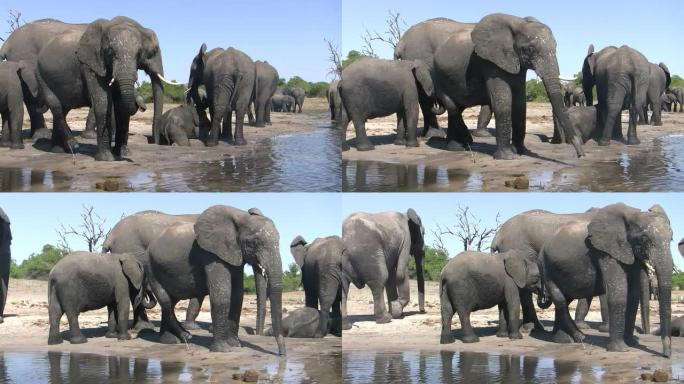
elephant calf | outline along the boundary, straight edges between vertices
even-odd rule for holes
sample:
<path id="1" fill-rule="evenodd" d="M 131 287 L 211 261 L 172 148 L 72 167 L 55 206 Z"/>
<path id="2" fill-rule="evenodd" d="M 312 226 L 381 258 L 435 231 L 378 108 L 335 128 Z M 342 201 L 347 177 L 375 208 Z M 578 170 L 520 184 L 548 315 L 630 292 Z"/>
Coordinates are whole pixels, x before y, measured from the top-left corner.
<path id="1" fill-rule="evenodd" d="M 375 148 L 367 137 L 365 129 L 365 121 L 369 119 L 397 114 L 397 134 L 394 144 L 417 148 L 418 144 L 416 137 L 419 103 L 417 82 L 421 86 L 426 95 L 431 98 L 434 96 L 434 85 L 427 67 L 422 61 L 407 61 L 386 60 L 371 58 L 365 58 L 355 62 L 343 70 L 342 79 L 339 83 L 338 90 L 348 117 L 340 123 L 344 143 L 346 135 L 346 130 L 349 120 L 353 122 L 356 133 L 356 148 L 360 151 L 367 151 Z"/>
<path id="2" fill-rule="evenodd" d="M 471 311 L 490 308 L 496 305 L 505 315 L 504 320 L 500 322 L 497 337 L 522 338 L 520 331 L 520 304 L 519 289 L 528 289 L 540 292 L 540 273 L 536 263 L 527 260 L 521 252 L 511 251 L 500 254 L 490 254 L 479 252 L 465 251 L 452 258 L 442 270 L 440 277 L 440 296 L 442 323 L 441 344 L 451 343 L 455 341 L 451 333 L 451 325 L 454 312 L 458 314 L 463 334 L 462 340 L 465 344 L 480 341 L 470 323 L 469 318 Z"/>
<path id="3" fill-rule="evenodd" d="M 294 310 L 282 319 L 283 336 L 293 338 L 315 338 L 319 337 L 319 326 L 322 315 L 317 309 L 308 307 L 302 307 Z M 337 336 L 341 336 L 341 331 L 340 318 L 333 318 L 326 324 L 327 332 L 333 333 Z M 268 328 L 264 333 L 265 336 L 273 336 L 273 332 L 272 328 Z"/>
<path id="4" fill-rule="evenodd" d="M 200 116 L 195 106 L 187 105 L 181 105 L 167 111 L 162 115 L 160 135 L 162 144 L 184 146 L 190 146 L 190 139 L 195 139 L 199 137 L 199 128 L 201 123 Z M 205 115 L 203 120 L 207 120 Z"/>
<path id="5" fill-rule="evenodd" d="M 0 147 L 10 147 L 13 149 L 24 149 L 21 136 L 22 130 L 24 107 L 22 85 L 24 85 L 35 98 L 38 93 L 38 85 L 34 71 L 28 68 L 24 62 L 0 62 L 0 115 L 2 118 L 2 134 L 0 140 Z"/>
<path id="6" fill-rule="evenodd" d="M 129 299 L 135 309 L 142 303 L 144 274 L 143 264 L 132 254 L 119 254 L 113 255 L 84 252 L 73 252 L 64 257 L 54 266 L 49 275 L 48 302 L 50 328 L 49 332 L 48 345 L 58 344 L 62 342 L 59 330 L 60 318 L 66 313 L 71 334 L 70 341 L 73 345 L 87 342 L 79 327 L 78 313 L 107 307 L 109 313 L 107 337 L 116 337 L 120 340 L 131 339 L 128 333 Z"/>
<path id="7" fill-rule="evenodd" d="M 275 94 L 271 100 L 271 105 L 272 111 L 277 112 L 294 112 L 295 99 L 292 96 L 280 94 Z"/>

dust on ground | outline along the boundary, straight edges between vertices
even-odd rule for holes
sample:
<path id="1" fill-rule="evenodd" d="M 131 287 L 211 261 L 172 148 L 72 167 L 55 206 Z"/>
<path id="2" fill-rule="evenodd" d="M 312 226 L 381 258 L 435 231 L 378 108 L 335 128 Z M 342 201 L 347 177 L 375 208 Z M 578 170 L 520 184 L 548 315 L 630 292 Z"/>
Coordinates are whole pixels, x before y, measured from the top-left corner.
<path id="1" fill-rule="evenodd" d="M 245 294 L 239 336 L 243 346 L 224 353 L 213 353 L 207 350 L 212 338 L 207 329 L 211 322 L 208 299 L 205 300 L 197 321 L 203 329 L 190 331 L 194 337 L 188 344 L 166 345 L 159 343 L 157 333 L 147 330 L 137 333 L 131 331 L 132 339 L 125 341 L 105 338 L 107 315 L 107 308 L 83 313 L 79 316 L 80 327 L 88 340 L 85 344 L 71 345 L 68 341 L 68 326 L 66 315 L 62 317 L 61 327 L 64 343 L 57 345 L 47 346 L 48 329 L 47 281 L 10 279 L 4 324 L 0 324 L 0 352 L 41 352 L 54 351 L 111 355 L 187 363 L 196 369 L 203 369 L 217 373 L 226 381 L 235 373 L 251 369 L 262 372 L 268 367 L 283 370 L 295 367 L 311 378 L 329 378 L 330 362 L 340 360 L 335 357 L 341 354 L 341 338 L 329 335 L 322 339 L 285 339 L 287 356 L 282 358 L 277 355 L 277 346 L 273 337 L 250 334 L 256 325 L 256 295 Z M 285 312 L 304 306 L 303 291 L 283 293 L 283 307 Z M 188 301 L 180 301 L 176 307 L 176 315 L 180 322 L 184 320 Z M 161 317 L 159 306 L 147 312 L 149 317 L 158 328 Z M 270 311 L 266 313 L 266 327 L 270 327 Z"/>

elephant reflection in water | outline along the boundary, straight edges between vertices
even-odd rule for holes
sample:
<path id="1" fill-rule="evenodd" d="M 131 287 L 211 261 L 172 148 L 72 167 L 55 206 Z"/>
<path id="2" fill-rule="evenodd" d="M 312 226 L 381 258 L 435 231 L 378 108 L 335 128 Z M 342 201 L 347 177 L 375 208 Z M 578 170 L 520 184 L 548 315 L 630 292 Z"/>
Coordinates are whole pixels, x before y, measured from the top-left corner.
<path id="1" fill-rule="evenodd" d="M 469 176 L 461 170 L 427 166 L 420 164 L 397 164 L 368 161 L 356 161 L 352 163 L 344 163 L 344 190 L 365 191 L 375 191 L 394 190 L 417 191 L 448 187 L 467 181 Z"/>

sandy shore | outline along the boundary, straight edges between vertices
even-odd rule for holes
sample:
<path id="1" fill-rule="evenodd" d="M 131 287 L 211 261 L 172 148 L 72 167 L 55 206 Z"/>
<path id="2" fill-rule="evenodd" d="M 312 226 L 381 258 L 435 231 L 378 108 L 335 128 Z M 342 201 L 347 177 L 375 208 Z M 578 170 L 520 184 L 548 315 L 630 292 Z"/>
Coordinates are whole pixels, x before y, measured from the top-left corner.
<path id="1" fill-rule="evenodd" d="M 80 315 L 79 323 L 89 341 L 85 344 L 72 345 L 66 340 L 68 328 L 65 315 L 62 319 L 61 329 L 65 340 L 61 345 L 48 346 L 47 283 L 43 281 L 10 279 L 5 321 L 0 327 L 0 352 L 38 352 L 57 351 L 73 353 L 89 353 L 149 359 L 171 362 L 184 362 L 199 371 L 212 372 L 212 378 L 221 382 L 230 381 L 232 374 L 250 369 L 256 370 L 263 379 L 279 382 L 288 377 L 308 378 L 321 382 L 328 382 L 334 378 L 339 379 L 339 368 L 334 375 L 330 363 L 341 363 L 339 357 L 341 350 L 341 338 L 330 336 L 320 339 L 286 339 L 287 356 L 282 358 L 277 355 L 277 345 L 272 337 L 251 335 L 255 326 L 256 300 L 255 295 L 245 295 L 239 335 L 244 347 L 234 349 L 227 353 L 211 353 L 208 349 L 212 335 L 206 330 L 210 324 L 209 304 L 207 299 L 197 320 L 204 329 L 192 332 L 193 338 L 189 344 L 169 345 L 159 344 L 156 332 L 144 331 L 139 334 L 132 332 L 133 339 L 126 341 L 105 338 L 107 314 L 106 309 L 87 312 Z M 283 306 L 286 311 L 303 306 L 303 292 L 287 292 L 283 296 Z M 187 300 L 177 304 L 176 313 L 180 321 L 184 320 Z M 161 310 L 157 307 L 147 313 L 158 327 Z M 270 326 L 270 313 L 267 313 L 266 326 Z"/>
<path id="2" fill-rule="evenodd" d="M 504 183 L 520 175 L 526 175 L 530 181 L 530 190 L 575 190 L 576 185 L 590 184 L 596 176 L 595 166 L 613 163 L 618 163 L 625 158 L 632 158 L 652 151 L 657 138 L 669 135 L 684 133 L 684 113 L 663 113 L 663 126 L 637 126 L 637 132 L 642 144 L 637 146 L 628 146 L 621 142 L 612 141 L 610 147 L 599 147 L 593 139 L 584 145 L 585 157 L 578 159 L 571 145 L 554 145 L 544 141 L 553 136 L 553 118 L 550 104 L 529 102 L 527 106 L 527 133 L 525 143 L 530 153 L 511 161 L 498 161 L 493 159 L 492 155 L 496 149 L 495 137 L 475 137 L 471 151 L 457 152 L 445 151 L 445 140 L 433 139 L 428 142 L 421 138 L 419 148 L 409 148 L 393 145 L 396 129 L 396 116 L 369 120 L 366 124 L 366 130 L 375 146 L 374 151 L 360 152 L 355 149 L 355 137 L 353 123 L 348 126 L 347 137 L 351 149 L 342 153 L 343 160 L 360 162 L 367 161 L 394 163 L 409 166 L 423 166 L 435 170 L 447 170 L 449 181 L 448 185 L 427 187 L 419 186 L 423 190 L 448 191 L 514 191 Z M 463 114 L 465 122 L 472 130 L 476 127 L 480 107 L 466 109 Z M 624 186 L 619 184 L 608 187 L 614 191 L 630 190 L 639 186 Z M 623 132 L 626 136 L 628 117 L 626 111 L 623 115 Z M 439 123 L 444 129 L 447 125 L 447 114 L 440 116 Z M 489 130 L 493 135 L 495 123 L 493 118 L 489 125 Z M 417 188 L 408 184 L 403 190 L 411 190 Z M 575 178 L 576 182 L 569 183 L 567 177 Z M 422 131 L 422 117 L 418 125 Z M 429 177 L 426 169 L 425 185 Z M 359 170 L 355 169 L 357 179 Z M 410 174 L 402 177 L 410 178 Z"/>
<path id="3" fill-rule="evenodd" d="M 411 281 L 411 302 L 404 310 L 405 316 L 401 319 L 396 319 L 387 324 L 375 324 L 373 316 L 372 292 L 367 288 L 360 290 L 351 285 L 348 302 L 348 314 L 353 324 L 352 329 L 343 334 L 343 349 L 345 353 L 422 351 L 426 352 L 449 351 L 519 355 L 565 361 L 571 361 L 604 368 L 618 377 L 634 378 L 647 368 L 652 371 L 657 368 L 664 368 L 675 373 L 681 373 L 684 362 L 684 338 L 672 338 L 672 359 L 665 359 L 660 354 L 662 348 L 660 337 L 652 335 L 638 335 L 640 346 L 623 353 L 606 353 L 607 334 L 600 333 L 595 329 L 586 331 L 587 337 L 583 344 L 556 344 L 550 341 L 550 333 L 535 332 L 531 335 L 524 334 L 521 341 L 495 337 L 498 321 L 498 312 L 497 308 L 473 312 L 470 319 L 480 339 L 479 343 L 465 344 L 460 341 L 460 326 L 457 315 L 453 317 L 452 332 L 456 338 L 455 343 L 443 345 L 439 344 L 441 328 L 439 282 L 426 282 L 425 305 L 426 314 L 418 313 L 416 281 Z M 684 315 L 684 291 L 675 291 L 673 295 L 672 317 Z M 601 320 L 598 300 L 594 300 L 586 319 L 591 326 L 597 327 Z M 537 313 L 549 332 L 553 324 L 554 311 L 553 306 L 546 310 L 537 309 Z M 659 325 L 658 301 L 650 301 L 651 326 L 654 331 Z M 570 309 L 573 316 L 575 307 L 573 302 Z M 638 314 L 637 325 L 641 322 Z"/>

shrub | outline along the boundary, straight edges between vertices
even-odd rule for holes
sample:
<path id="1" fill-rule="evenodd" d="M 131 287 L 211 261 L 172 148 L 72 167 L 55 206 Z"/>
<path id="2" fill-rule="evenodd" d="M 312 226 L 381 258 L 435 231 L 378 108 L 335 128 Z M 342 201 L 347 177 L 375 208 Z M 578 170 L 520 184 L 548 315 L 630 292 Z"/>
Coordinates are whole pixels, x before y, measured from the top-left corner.
<path id="1" fill-rule="evenodd" d="M 670 87 L 673 87 L 684 86 L 684 78 L 678 75 L 673 75 L 671 78 L 671 83 Z"/>
<path id="2" fill-rule="evenodd" d="M 299 267 L 295 263 L 291 263 L 288 267 L 288 270 L 283 273 L 283 292 L 298 291 L 301 284 L 301 275 L 299 272 Z M 244 275 L 244 292 L 252 294 L 256 293 L 255 281 L 254 276 L 250 276 Z"/>
<path id="3" fill-rule="evenodd" d="M 67 254 L 67 251 L 49 244 L 45 244 L 40 253 L 33 253 L 25 260 L 20 265 L 13 261 L 10 267 L 10 276 L 13 278 L 20 278 L 46 280 L 51 270 L 55 264 Z"/>
<path id="4" fill-rule="evenodd" d="M 425 250 L 424 267 L 424 276 L 426 281 L 438 281 L 442 269 L 446 264 L 448 260 L 448 257 L 446 253 L 438 249 L 426 245 Z M 415 259 L 410 256 L 409 263 L 409 275 L 411 279 L 415 279 L 416 277 Z"/>
<path id="5" fill-rule="evenodd" d="M 172 85 L 164 84 L 164 101 L 172 103 L 183 103 L 185 100 L 185 91 L 186 87 L 183 85 L 178 85 L 176 86 Z M 151 83 L 144 81 L 137 89 L 138 95 L 142 96 L 145 102 L 148 103 L 153 102 L 152 87 Z"/>

